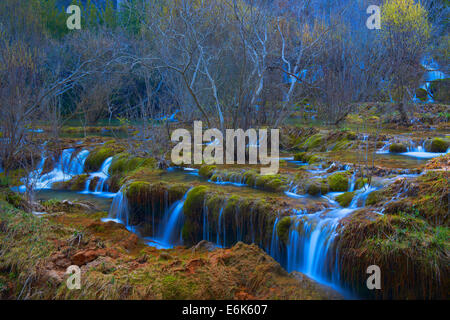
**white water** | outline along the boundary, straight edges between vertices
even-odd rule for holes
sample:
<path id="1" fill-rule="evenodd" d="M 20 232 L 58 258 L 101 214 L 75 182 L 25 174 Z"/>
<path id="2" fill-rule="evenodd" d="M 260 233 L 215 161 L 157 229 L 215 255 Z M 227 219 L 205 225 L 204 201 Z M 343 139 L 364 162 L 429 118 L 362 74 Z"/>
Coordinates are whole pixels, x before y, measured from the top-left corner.
<path id="1" fill-rule="evenodd" d="M 28 178 L 23 181 L 29 185 L 32 185 L 35 190 L 46 189 L 50 189 L 55 182 L 60 182 L 70 180 L 73 176 L 81 174 L 84 172 L 84 164 L 89 153 L 89 150 L 83 150 L 72 158 L 73 153 L 76 149 L 64 149 L 57 163 L 52 171 L 42 175 L 43 167 L 47 158 L 48 157 L 43 156 L 36 170 L 31 173 Z M 22 192 L 26 191 L 26 186 L 24 185 L 18 188 Z"/>
<path id="2" fill-rule="evenodd" d="M 107 186 L 105 186 L 105 183 L 109 177 L 109 169 L 113 159 L 113 157 L 108 157 L 103 163 L 99 171 L 97 172 L 91 173 L 89 177 L 86 181 L 85 190 L 80 193 L 87 194 L 93 194 L 98 196 L 107 197 L 115 197 L 116 193 L 107 192 Z M 98 178 L 98 180 L 94 191 L 90 191 L 89 187 L 93 179 Z"/>

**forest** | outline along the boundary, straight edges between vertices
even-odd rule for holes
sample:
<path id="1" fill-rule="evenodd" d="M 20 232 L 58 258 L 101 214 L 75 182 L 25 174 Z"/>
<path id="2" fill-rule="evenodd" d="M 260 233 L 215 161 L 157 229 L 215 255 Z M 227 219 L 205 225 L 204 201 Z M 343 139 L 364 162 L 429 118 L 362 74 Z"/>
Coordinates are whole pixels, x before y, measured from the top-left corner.
<path id="1" fill-rule="evenodd" d="M 444 0 L 0 0 L 0 300 L 92 299 L 97 300 L 316 300 L 369 299 L 447 300 L 450 287 L 450 232 L 449 209 L 450 126 L 449 29 L 450 1 Z M 194 137 L 189 145 L 178 144 L 181 136 Z M 195 131 L 200 122 L 204 131 Z M 276 173 L 264 169 L 277 167 Z"/>

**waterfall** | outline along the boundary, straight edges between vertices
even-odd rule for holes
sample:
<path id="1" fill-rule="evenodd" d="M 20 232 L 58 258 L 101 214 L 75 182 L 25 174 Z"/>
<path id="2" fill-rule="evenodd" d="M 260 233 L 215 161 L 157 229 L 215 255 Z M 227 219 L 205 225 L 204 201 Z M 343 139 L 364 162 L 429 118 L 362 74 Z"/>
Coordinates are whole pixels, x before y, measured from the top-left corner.
<path id="1" fill-rule="evenodd" d="M 128 223 L 129 211 L 128 202 L 126 196 L 124 192 L 125 185 L 124 184 L 114 197 L 110 208 L 108 217 L 101 220 L 105 222 L 112 221 L 123 224 L 128 227 Z"/>
<path id="2" fill-rule="evenodd" d="M 169 211 L 169 217 L 166 224 L 165 224 L 160 227 L 163 233 L 162 241 L 167 244 L 182 244 L 181 232 L 184 221 L 184 217 L 183 213 L 184 205 L 187 195 L 190 190 L 189 189 L 184 196 L 182 200 L 176 201 L 171 207 Z"/>
<path id="3" fill-rule="evenodd" d="M 342 218 L 346 217 L 357 209 L 364 206 L 367 196 L 376 189 L 367 185 L 365 187 L 357 191 L 355 196 L 348 208 L 337 208 L 330 210 L 325 210 L 312 214 L 307 214 L 303 213 L 295 216 L 295 221 L 289 230 L 289 234 L 287 246 L 287 261 L 286 268 L 288 272 L 294 271 L 299 271 L 320 282 L 339 289 L 339 267 L 336 259 L 337 253 L 333 249 L 334 240 L 337 235 L 336 230 Z M 271 254 L 277 254 L 272 243 Z M 278 243 L 272 235 L 272 241 Z"/>
<path id="4" fill-rule="evenodd" d="M 103 192 L 108 190 L 106 190 L 105 189 L 105 183 L 109 177 L 109 169 L 111 165 L 113 158 L 114 157 L 108 157 L 103 163 L 99 171 L 97 172 L 91 173 L 88 179 L 86 180 L 85 189 L 82 193 L 85 194 L 93 193 L 94 194 L 107 197 L 115 197 L 116 193 Z M 93 192 L 90 191 L 89 187 L 91 183 L 94 178 L 98 178 L 98 180 L 95 188 Z M 106 188 L 107 189 L 107 185 Z"/>
<path id="5" fill-rule="evenodd" d="M 269 249 L 269 253 L 275 260 L 280 261 L 281 261 L 281 255 L 279 243 L 279 240 L 277 232 L 277 226 L 279 219 L 278 215 L 274 223 L 272 233 L 270 251 Z"/>
<path id="6" fill-rule="evenodd" d="M 89 153 L 89 150 L 83 150 L 74 156 L 73 155 L 75 149 L 72 148 L 63 150 L 59 159 L 52 171 L 42 175 L 43 168 L 47 157 L 44 155 L 41 160 L 36 169 L 29 175 L 28 179 L 34 186 L 34 190 L 46 189 L 50 189 L 53 183 L 70 180 L 74 175 L 78 175 L 84 173 L 84 164 Z M 21 186 L 18 190 L 24 191 L 27 186 Z"/>

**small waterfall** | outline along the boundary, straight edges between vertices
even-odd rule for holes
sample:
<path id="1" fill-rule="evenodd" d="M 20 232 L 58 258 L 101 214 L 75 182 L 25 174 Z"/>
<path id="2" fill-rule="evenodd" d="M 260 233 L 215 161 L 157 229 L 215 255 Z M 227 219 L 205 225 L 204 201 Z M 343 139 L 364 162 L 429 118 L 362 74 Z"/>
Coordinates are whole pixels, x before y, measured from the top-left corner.
<path id="1" fill-rule="evenodd" d="M 124 192 L 125 186 L 122 186 L 113 199 L 112 203 L 110 208 L 108 217 L 101 220 L 105 222 L 112 221 L 123 224 L 128 227 L 128 223 L 129 211 L 128 202 L 126 196 Z"/>
<path id="2" fill-rule="evenodd" d="M 34 190 L 46 189 L 50 189 L 55 182 L 58 182 L 70 180 L 74 176 L 84 172 L 84 164 L 89 153 L 89 150 L 83 150 L 73 157 L 74 149 L 72 148 L 63 150 L 57 163 L 52 171 L 42 175 L 43 167 L 47 158 L 45 155 L 44 155 L 35 171 L 31 173 L 29 177 L 34 185 Z M 25 186 L 20 186 L 21 191 L 25 190 Z"/>
<path id="3" fill-rule="evenodd" d="M 87 194 L 91 193 L 99 195 L 106 196 L 114 197 L 115 195 L 116 194 L 105 192 L 105 183 L 109 177 L 109 169 L 111 165 L 113 158 L 114 157 L 108 157 L 103 163 L 99 171 L 97 172 L 91 173 L 88 179 L 86 180 L 85 189 L 82 193 Z M 98 178 L 98 179 L 94 192 L 91 192 L 89 188 L 92 181 L 92 180 L 96 178 Z M 107 185 L 106 188 L 107 190 Z"/>
<path id="4" fill-rule="evenodd" d="M 320 282 L 339 288 L 339 279 L 337 270 L 339 270 L 336 259 L 337 254 L 334 250 L 330 250 L 333 246 L 335 237 L 337 236 L 336 230 L 341 219 L 347 216 L 353 212 L 358 208 L 363 207 L 368 195 L 376 189 L 367 185 L 365 187 L 357 191 L 355 196 L 348 208 L 337 208 L 330 210 L 326 210 L 311 214 L 307 214 L 303 213 L 295 216 L 295 221 L 291 227 L 289 233 L 287 248 L 287 260 L 286 267 L 289 272 L 294 271 L 299 271 Z M 271 254 L 277 254 L 276 250 L 271 248 Z M 273 243 L 279 242 L 272 236 Z"/>
<path id="5" fill-rule="evenodd" d="M 226 234 L 224 216 L 223 214 L 224 206 L 222 206 L 219 213 L 218 226 L 216 232 L 216 245 L 220 247 L 225 247 L 226 245 Z M 222 231 L 222 242 L 220 239 L 220 234 Z"/>
<path id="6" fill-rule="evenodd" d="M 279 240 L 277 232 L 277 226 L 279 219 L 278 215 L 274 223 L 272 233 L 270 251 L 269 249 L 269 253 L 275 260 L 280 261 L 281 261 L 281 253 L 279 244 Z"/>
<path id="7" fill-rule="evenodd" d="M 184 208 L 184 204 L 188 194 L 191 189 L 189 189 L 181 200 L 177 201 L 172 205 L 168 211 L 167 218 L 162 221 L 166 223 L 162 223 L 159 227 L 163 235 L 161 240 L 165 244 L 174 245 L 178 244 L 182 244 L 182 240 L 181 231 L 183 226 L 184 220 L 183 210 Z"/>

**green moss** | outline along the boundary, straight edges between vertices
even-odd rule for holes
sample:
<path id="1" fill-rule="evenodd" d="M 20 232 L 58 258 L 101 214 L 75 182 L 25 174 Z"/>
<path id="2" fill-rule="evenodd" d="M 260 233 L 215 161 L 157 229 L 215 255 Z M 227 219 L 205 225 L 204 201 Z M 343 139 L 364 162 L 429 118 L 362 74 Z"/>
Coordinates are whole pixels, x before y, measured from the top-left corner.
<path id="1" fill-rule="evenodd" d="M 344 192 L 348 190 L 349 184 L 349 176 L 347 172 L 338 172 L 329 176 L 327 179 L 331 191 L 333 191 Z"/>
<path id="2" fill-rule="evenodd" d="M 355 192 L 346 192 L 336 197 L 336 201 L 343 207 L 348 207 L 353 199 Z"/>
<path id="3" fill-rule="evenodd" d="M 278 223 L 276 227 L 277 233 L 278 236 L 281 241 L 286 244 L 288 242 L 289 234 L 289 230 L 291 226 L 292 222 L 292 218 L 290 217 L 283 217 Z"/>
<path id="4" fill-rule="evenodd" d="M 188 217 L 193 215 L 197 215 L 201 213 L 205 198 L 208 188 L 205 186 L 198 186 L 193 188 L 192 188 L 187 195 L 187 197 L 184 206 L 184 214 Z"/>
<path id="5" fill-rule="evenodd" d="M 126 190 L 127 196 L 128 197 L 137 197 L 138 195 L 143 193 L 149 190 L 151 186 L 150 182 L 136 181 L 129 184 Z"/>
<path id="6" fill-rule="evenodd" d="M 425 147 L 428 152 L 443 153 L 445 153 L 449 147 L 449 142 L 441 138 L 435 138 L 430 141 L 427 141 L 427 143 L 425 143 Z"/>
<path id="7" fill-rule="evenodd" d="M 306 151 L 318 148 L 319 147 L 320 147 L 323 142 L 323 136 L 320 134 L 315 134 L 307 139 L 300 147 L 301 150 L 305 150 Z"/>
<path id="8" fill-rule="evenodd" d="M 207 179 L 210 179 L 213 174 L 215 169 L 216 169 L 216 166 L 212 165 L 203 165 L 199 170 L 199 175 Z"/>
<path id="9" fill-rule="evenodd" d="M 382 192 L 380 191 L 372 191 L 368 196 L 366 200 L 366 205 L 369 206 L 374 205 L 378 203 L 383 200 Z"/>
<path id="10" fill-rule="evenodd" d="M 362 188 L 363 187 L 368 183 L 368 179 L 366 178 L 361 177 L 359 178 L 355 181 L 355 189 L 357 190 Z"/>
<path id="11" fill-rule="evenodd" d="M 256 183 L 256 179 L 258 175 L 254 170 L 249 170 L 251 171 L 246 171 L 244 174 L 244 180 L 246 184 L 253 187 Z"/>
<path id="12" fill-rule="evenodd" d="M 105 160 L 110 157 L 114 156 L 117 152 L 116 150 L 110 147 L 106 147 L 102 146 L 95 149 L 91 152 L 89 154 L 85 162 L 85 169 L 88 171 L 98 171 Z"/>
<path id="13" fill-rule="evenodd" d="M 338 151 L 347 149 L 347 147 L 350 143 L 350 141 L 346 139 L 342 139 L 344 140 L 339 141 L 333 146 L 332 151 Z"/>
<path id="14" fill-rule="evenodd" d="M 392 153 L 402 153 L 407 152 L 407 147 L 404 145 L 400 143 L 394 143 L 389 146 L 389 152 Z"/>
<path id="15" fill-rule="evenodd" d="M 286 183 L 281 176 L 277 175 L 259 175 L 256 179 L 256 187 L 263 190 L 274 192 L 279 192 L 285 190 L 287 186 Z"/>
<path id="16" fill-rule="evenodd" d="M 306 162 L 306 157 L 307 153 L 305 152 L 300 152 L 294 155 L 294 160 L 297 161 L 305 162 L 306 164 L 307 160 Z"/>
<path id="17" fill-rule="evenodd" d="M 150 168 L 156 168 L 156 160 L 153 158 L 148 158 L 136 157 L 127 153 L 122 153 L 115 156 L 112 161 L 110 166 L 109 173 L 113 175 L 118 174 L 123 175 L 127 173 L 143 167 Z"/>

